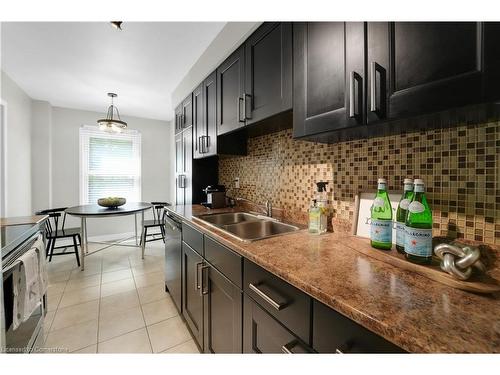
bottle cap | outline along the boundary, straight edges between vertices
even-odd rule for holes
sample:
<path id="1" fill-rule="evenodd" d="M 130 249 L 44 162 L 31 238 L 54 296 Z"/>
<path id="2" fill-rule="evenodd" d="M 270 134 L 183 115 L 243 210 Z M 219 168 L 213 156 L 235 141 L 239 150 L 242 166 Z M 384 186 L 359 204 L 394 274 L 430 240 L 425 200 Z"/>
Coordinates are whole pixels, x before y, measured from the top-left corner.
<path id="1" fill-rule="evenodd" d="M 405 178 L 404 180 L 404 184 L 413 184 L 413 180 L 410 178 Z"/>
<path id="2" fill-rule="evenodd" d="M 387 182 L 385 178 L 378 178 L 378 181 L 376 182 L 386 184 Z"/>
<path id="3" fill-rule="evenodd" d="M 318 182 L 316 183 L 317 187 L 317 191 L 320 192 L 326 192 L 326 185 L 329 183 L 327 182 Z"/>
<path id="4" fill-rule="evenodd" d="M 415 179 L 414 182 L 415 185 L 424 185 L 424 181 L 421 179 Z"/>

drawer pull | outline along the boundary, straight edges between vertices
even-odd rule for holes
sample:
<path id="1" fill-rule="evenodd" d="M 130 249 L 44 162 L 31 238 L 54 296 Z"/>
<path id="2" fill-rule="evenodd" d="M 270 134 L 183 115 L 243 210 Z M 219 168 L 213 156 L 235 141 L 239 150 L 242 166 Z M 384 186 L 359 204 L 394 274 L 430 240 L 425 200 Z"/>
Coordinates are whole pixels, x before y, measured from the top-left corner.
<path id="1" fill-rule="evenodd" d="M 275 309 L 279 311 L 283 309 L 286 305 L 286 303 L 281 302 L 277 302 L 260 289 L 255 285 L 251 283 L 250 282 L 249 287 L 249 288 L 269 304 Z"/>
<path id="2" fill-rule="evenodd" d="M 344 354 L 348 353 L 349 349 L 349 345 L 347 344 L 343 344 L 341 345 L 335 349 L 335 354 Z"/>
<path id="3" fill-rule="evenodd" d="M 302 354 L 311 353 L 312 351 L 306 347 L 302 345 L 301 344 L 298 340 L 294 340 L 282 346 L 281 349 L 284 354 Z"/>

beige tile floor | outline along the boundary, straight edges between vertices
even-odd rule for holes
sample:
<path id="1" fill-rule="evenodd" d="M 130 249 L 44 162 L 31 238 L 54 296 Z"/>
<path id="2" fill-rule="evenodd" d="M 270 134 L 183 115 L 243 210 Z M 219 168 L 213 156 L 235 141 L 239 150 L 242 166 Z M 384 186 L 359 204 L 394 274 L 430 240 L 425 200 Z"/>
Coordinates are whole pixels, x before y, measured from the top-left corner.
<path id="1" fill-rule="evenodd" d="M 74 255 L 54 257 L 49 266 L 48 312 L 45 319 L 45 346 L 47 353 L 56 348 L 61 352 L 84 353 L 198 353 L 198 350 L 164 286 L 164 248 L 162 241 L 148 242 L 144 261 L 140 256 L 140 249 L 121 246 L 108 247 L 104 245 L 90 244 L 90 255 L 85 258 L 85 272 L 76 267 Z"/>

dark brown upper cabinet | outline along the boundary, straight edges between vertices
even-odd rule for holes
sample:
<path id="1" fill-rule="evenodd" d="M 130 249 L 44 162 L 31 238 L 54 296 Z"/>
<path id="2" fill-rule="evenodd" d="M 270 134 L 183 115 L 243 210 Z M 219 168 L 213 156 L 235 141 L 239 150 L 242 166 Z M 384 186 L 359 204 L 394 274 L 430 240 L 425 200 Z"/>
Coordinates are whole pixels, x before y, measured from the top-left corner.
<path id="1" fill-rule="evenodd" d="M 178 134 L 181 130 L 182 132 L 182 104 L 179 104 L 175 109 L 175 134 Z"/>
<path id="2" fill-rule="evenodd" d="M 215 155 L 217 154 L 217 88 L 216 72 L 212 72 L 193 93 L 195 130 L 193 141 L 195 145 L 195 150 L 194 158 L 202 158 Z"/>
<path id="3" fill-rule="evenodd" d="M 235 130 L 245 125 L 244 110 L 244 82 L 245 68 L 244 53 L 245 55 L 244 45 L 242 45 L 227 58 L 217 69 L 217 135 L 225 134 Z"/>
<path id="4" fill-rule="evenodd" d="M 191 92 L 183 101 L 182 104 L 182 120 L 181 125 L 182 129 L 188 128 L 189 127 L 193 125 L 193 96 Z"/>
<path id="5" fill-rule="evenodd" d="M 364 124 L 364 76 L 364 35 L 365 23 L 323 22 L 312 22 L 310 23 L 294 23 L 293 30 L 293 64 L 294 68 L 293 77 L 294 82 L 293 99 L 293 132 L 295 138 Z"/>
<path id="6" fill-rule="evenodd" d="M 193 102 L 193 158 L 200 158 L 202 155 L 202 146 L 200 142 L 201 137 L 206 133 L 206 127 L 204 119 L 204 111 L 203 94 L 203 82 L 194 90 L 192 94 Z"/>
<path id="7" fill-rule="evenodd" d="M 483 27 L 484 43 L 484 77 L 483 81 L 485 101 L 497 101 L 500 97 L 500 89 L 499 91 L 500 83 L 500 23 L 496 22 L 485 22 Z"/>
<path id="8" fill-rule="evenodd" d="M 369 22 L 367 26 L 367 76 L 368 80 L 367 101 L 367 122 L 371 123 L 389 119 L 396 119 L 454 108 L 481 102 L 483 63 L 483 24 L 473 22 Z"/>
<path id="9" fill-rule="evenodd" d="M 243 100 L 243 111 L 247 126 L 292 108 L 292 24 L 288 22 L 281 23 L 265 23 L 256 30 L 245 42 L 245 94 Z"/>

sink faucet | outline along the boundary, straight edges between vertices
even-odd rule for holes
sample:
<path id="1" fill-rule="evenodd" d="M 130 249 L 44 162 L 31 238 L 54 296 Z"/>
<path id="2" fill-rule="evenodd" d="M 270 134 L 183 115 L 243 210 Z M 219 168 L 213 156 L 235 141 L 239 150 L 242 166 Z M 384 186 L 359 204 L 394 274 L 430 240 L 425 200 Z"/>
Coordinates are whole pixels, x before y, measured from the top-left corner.
<path id="1" fill-rule="evenodd" d="M 272 217 L 272 204 L 270 199 L 266 200 L 264 204 L 265 208 L 253 201 L 245 198 L 240 197 L 236 197 L 235 196 L 234 201 L 244 201 L 249 203 L 257 207 L 262 210 L 264 214 L 269 217 Z"/>

